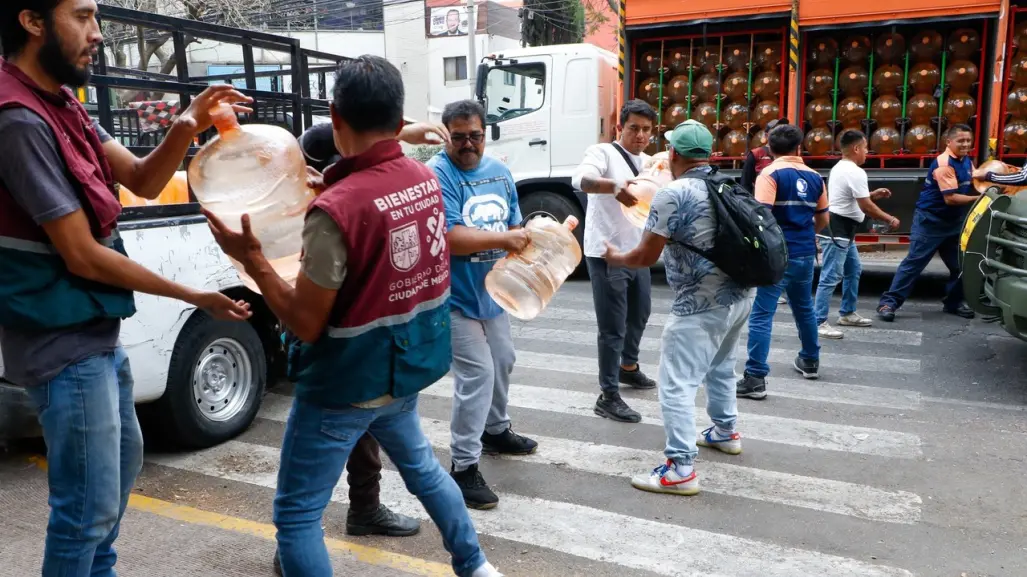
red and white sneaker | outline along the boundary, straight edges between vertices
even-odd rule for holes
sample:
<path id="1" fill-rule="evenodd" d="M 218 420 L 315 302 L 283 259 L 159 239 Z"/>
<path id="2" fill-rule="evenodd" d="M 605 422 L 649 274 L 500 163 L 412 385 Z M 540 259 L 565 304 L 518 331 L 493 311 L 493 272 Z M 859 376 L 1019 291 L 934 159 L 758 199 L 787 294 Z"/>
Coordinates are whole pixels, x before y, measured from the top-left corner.
<path id="1" fill-rule="evenodd" d="M 669 460 L 666 463 L 653 469 L 648 475 L 640 475 L 633 477 L 631 483 L 633 487 L 648 492 L 672 494 L 690 496 L 698 494 L 700 490 L 698 478 L 694 470 L 686 478 L 679 475 L 673 462 Z"/>
<path id="2" fill-rule="evenodd" d="M 733 432 L 728 438 L 722 438 L 715 433 L 713 425 L 702 432 L 696 442 L 698 446 L 716 449 L 722 452 L 733 455 L 738 455 L 742 453 L 741 438 L 738 432 Z"/>

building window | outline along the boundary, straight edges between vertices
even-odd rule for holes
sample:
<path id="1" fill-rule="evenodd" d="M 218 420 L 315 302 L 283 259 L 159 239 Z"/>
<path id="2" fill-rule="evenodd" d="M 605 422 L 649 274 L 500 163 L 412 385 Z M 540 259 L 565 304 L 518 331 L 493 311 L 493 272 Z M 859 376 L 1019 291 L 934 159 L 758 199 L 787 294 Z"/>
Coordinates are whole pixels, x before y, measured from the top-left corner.
<path id="1" fill-rule="evenodd" d="M 448 82 L 467 80 L 467 63 L 466 56 L 460 56 L 458 57 L 450 57 L 444 58 L 444 65 L 445 81 Z"/>
<path id="2" fill-rule="evenodd" d="M 504 71 L 504 84 L 507 86 L 515 86 L 517 78 L 514 72 Z"/>

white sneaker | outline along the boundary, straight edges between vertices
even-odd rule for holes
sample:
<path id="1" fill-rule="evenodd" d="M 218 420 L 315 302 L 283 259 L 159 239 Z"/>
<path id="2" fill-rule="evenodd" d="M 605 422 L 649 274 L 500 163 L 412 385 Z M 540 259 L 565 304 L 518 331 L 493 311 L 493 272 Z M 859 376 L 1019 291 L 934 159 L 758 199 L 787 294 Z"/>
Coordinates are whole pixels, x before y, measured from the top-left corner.
<path id="1" fill-rule="evenodd" d="M 842 339 L 844 335 L 841 331 L 830 326 L 828 322 L 826 322 L 820 324 L 818 328 L 818 333 L 820 337 L 828 339 Z"/>
<path id="2" fill-rule="evenodd" d="M 668 460 L 666 463 L 655 468 L 648 474 L 634 476 L 631 481 L 632 486 L 638 489 L 649 492 L 692 496 L 698 494 L 700 490 L 698 478 L 694 470 L 686 478 L 679 475 L 672 461 Z"/>
<path id="3" fill-rule="evenodd" d="M 780 295 L 778 301 L 778 305 L 782 305 L 787 304 L 787 299 L 785 295 Z"/>
<path id="4" fill-rule="evenodd" d="M 481 566 L 472 573 L 472 577 L 504 577 L 504 575 L 497 570 L 491 563 L 487 562 Z"/>
<path id="5" fill-rule="evenodd" d="M 838 323 L 841 326 L 868 327 L 872 325 L 872 320 L 861 316 L 857 313 L 854 312 L 840 317 Z"/>

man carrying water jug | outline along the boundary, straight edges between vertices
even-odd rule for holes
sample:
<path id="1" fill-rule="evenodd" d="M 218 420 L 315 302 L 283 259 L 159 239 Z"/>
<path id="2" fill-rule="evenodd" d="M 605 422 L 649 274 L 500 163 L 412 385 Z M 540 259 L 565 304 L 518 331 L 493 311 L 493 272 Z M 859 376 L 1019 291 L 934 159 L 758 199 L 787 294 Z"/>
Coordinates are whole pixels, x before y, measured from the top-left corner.
<path id="1" fill-rule="evenodd" d="M 442 189 L 451 255 L 452 294 L 451 299 L 452 368 L 454 383 L 451 429 L 452 475 L 461 489 L 466 506 L 475 509 L 492 509 L 498 504 L 498 498 L 488 486 L 479 470 L 481 453 L 522 455 L 534 453 L 538 443 L 513 432 L 507 410 L 510 376 L 516 361 L 508 315 L 485 290 L 485 278 L 497 260 L 524 249 L 529 242 L 528 233 L 519 226 L 522 220 L 515 184 L 509 169 L 498 160 L 484 156 L 485 128 L 485 109 L 475 101 L 465 100 L 449 104 L 443 110 L 442 121 L 451 136 L 447 147 L 427 163 L 435 172 Z"/>
<path id="2" fill-rule="evenodd" d="M 243 264 L 274 313 L 303 343 L 295 360 L 295 397 L 285 431 L 273 514 L 284 577 L 325 577 L 333 574 L 322 528 L 322 517 L 353 448 L 368 431 L 378 441 L 400 472 L 408 489 L 417 496 L 439 529 L 456 574 L 462 577 L 495 577 L 500 575 L 486 560 L 457 485 L 440 466 L 419 424 L 418 393 L 448 373 L 451 358 L 449 300 L 449 253 L 445 235 L 445 216 L 438 181 L 424 165 L 405 156 L 396 138 L 402 124 L 404 90 L 400 71 L 382 57 L 365 56 L 342 62 L 336 77 L 331 112 L 335 140 L 342 157 L 324 176 L 325 190 L 311 203 L 304 226 L 301 270 L 292 289 L 269 264 L 244 215 L 242 233 L 234 232 L 208 212 L 214 238 L 227 254 Z"/>
<path id="3" fill-rule="evenodd" d="M 43 431 L 47 452 L 50 513 L 42 562 L 42 575 L 113 575 L 117 557 L 114 545 L 143 457 L 143 439 L 135 412 L 131 363 L 119 339 L 121 321 L 136 314 L 135 291 L 180 300 L 222 319 L 240 321 L 251 316 L 248 306 L 217 292 L 202 292 L 171 282 L 130 259 L 118 231 L 119 206 L 114 182 L 123 183 L 141 197 L 155 199 L 180 165 L 195 136 L 212 125 L 207 109 L 216 103 L 250 100 L 228 86 L 211 87 L 197 96 L 172 125 L 158 149 L 140 159 L 107 134 L 66 87 L 86 86 L 92 71 L 92 55 L 103 46 L 93 0 L 1 0 L 0 5 L 0 131 L 6 143 L 0 158 L 0 345 L 4 357 L 5 379 L 25 389 Z"/>
<path id="4" fill-rule="evenodd" d="M 642 416 L 626 404 L 618 392 L 622 383 L 638 389 L 652 389 L 657 384 L 640 370 L 638 360 L 640 343 L 651 311 L 651 281 L 649 268 L 644 267 L 635 269 L 615 265 L 604 259 L 605 243 L 611 243 L 621 252 L 633 249 L 641 239 L 642 231 L 630 222 L 623 213 L 621 206 L 633 207 L 638 201 L 628 190 L 628 186 L 639 173 L 647 157 L 643 151 L 649 144 L 658 115 L 649 104 L 640 100 L 631 100 L 624 104 L 620 113 L 618 128 L 620 135 L 616 142 L 597 144 L 589 147 L 572 180 L 572 186 L 589 194 L 584 235 L 584 252 L 592 287 L 595 311 L 599 330 L 598 343 L 599 382 L 602 392 L 593 408 L 596 414 L 616 421 L 638 423 Z"/>
<path id="5" fill-rule="evenodd" d="M 689 119 L 669 133 L 671 171 L 676 180 L 655 195 L 640 244 L 627 252 L 621 252 L 610 242 L 604 257 L 612 266 L 638 268 L 652 267 L 663 252 L 668 282 L 676 294 L 668 321 L 663 333 L 659 374 L 659 396 L 667 439 L 665 451 L 666 462 L 648 473 L 633 478 L 632 486 L 645 491 L 693 496 L 699 492 L 699 481 L 692 465 L 698 455 L 695 416 L 695 398 L 699 387 L 705 380 L 707 413 L 715 424 L 702 432 L 698 444 L 733 455 L 741 454 L 741 439 L 736 431 L 737 401 L 735 394 L 736 347 L 751 310 L 753 291 L 744 289 L 725 273 L 690 248 L 709 251 L 717 229 L 717 218 L 709 200 L 709 185 L 703 180 L 711 171 L 709 160 L 713 146 L 713 137 L 705 125 Z"/>

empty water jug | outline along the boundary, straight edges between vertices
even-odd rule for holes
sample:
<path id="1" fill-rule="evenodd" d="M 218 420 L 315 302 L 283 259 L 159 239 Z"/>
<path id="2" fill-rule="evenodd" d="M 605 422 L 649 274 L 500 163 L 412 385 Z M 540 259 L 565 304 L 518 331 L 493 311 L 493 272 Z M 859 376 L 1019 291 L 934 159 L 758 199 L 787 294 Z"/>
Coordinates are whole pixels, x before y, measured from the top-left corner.
<path id="1" fill-rule="evenodd" d="M 572 231 L 579 224 L 575 216 L 569 216 L 562 225 L 550 217 L 540 216 L 530 219 L 525 227 L 531 241 L 524 250 L 516 254 L 511 254 L 498 261 L 486 276 L 485 283 L 486 289 L 496 303 L 513 316 L 521 320 L 531 320 L 543 311 L 565 280 L 580 264 L 582 257 L 581 249 Z"/>
<path id="2" fill-rule="evenodd" d="M 650 157 L 643 166 L 643 170 L 628 188 L 628 192 L 634 195 L 637 200 L 636 204 L 630 207 L 621 204 L 621 209 L 626 218 L 638 228 L 644 228 L 649 215 L 651 202 L 655 194 L 662 188 L 668 185 L 673 179 L 670 169 L 668 152 L 662 152 Z"/>
<path id="3" fill-rule="evenodd" d="M 293 284 L 298 274 L 305 211 L 316 194 L 307 187 L 306 163 L 297 139 L 289 131 L 276 126 L 256 124 L 240 125 L 232 108 L 222 103 L 210 112 L 219 135 L 207 142 L 188 166 L 189 183 L 198 201 L 233 230 L 241 230 L 241 216 L 249 213 L 252 231 L 261 243 L 265 257 L 286 282 Z M 245 285 L 256 292 L 258 288 L 245 273 L 241 264 L 230 259 L 238 270 Z"/>

